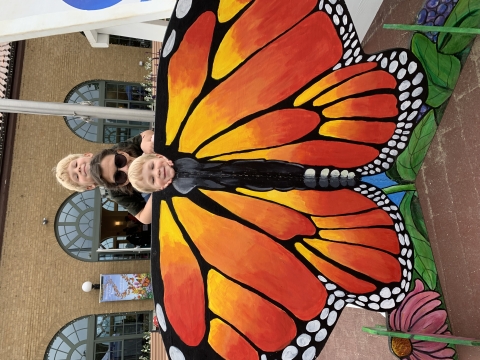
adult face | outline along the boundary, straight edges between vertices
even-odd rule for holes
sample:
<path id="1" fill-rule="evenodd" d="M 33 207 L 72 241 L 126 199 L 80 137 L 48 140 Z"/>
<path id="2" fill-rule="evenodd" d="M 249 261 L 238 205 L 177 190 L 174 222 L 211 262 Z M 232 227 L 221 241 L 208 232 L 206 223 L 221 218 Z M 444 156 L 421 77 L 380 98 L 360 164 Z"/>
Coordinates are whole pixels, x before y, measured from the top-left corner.
<path id="1" fill-rule="evenodd" d="M 90 172 L 90 164 L 93 154 L 91 153 L 85 153 L 83 156 L 78 158 L 71 161 L 68 167 L 68 174 L 72 182 L 76 183 L 81 186 L 84 186 L 88 190 L 95 188 L 96 184 L 95 184 Z"/>
<path id="2" fill-rule="evenodd" d="M 129 184 L 128 175 L 128 168 L 135 158 L 124 152 L 118 150 L 117 154 L 113 154 L 105 156 L 101 161 L 100 164 L 102 178 L 107 182 L 119 186 L 124 186 Z"/>

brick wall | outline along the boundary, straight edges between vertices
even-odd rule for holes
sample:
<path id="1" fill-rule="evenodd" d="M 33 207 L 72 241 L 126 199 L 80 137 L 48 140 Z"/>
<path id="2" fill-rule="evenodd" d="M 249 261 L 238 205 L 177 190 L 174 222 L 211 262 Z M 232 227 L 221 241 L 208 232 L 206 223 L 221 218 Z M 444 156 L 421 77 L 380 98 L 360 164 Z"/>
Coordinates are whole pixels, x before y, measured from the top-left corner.
<path id="1" fill-rule="evenodd" d="M 57 184 L 51 170 L 61 158 L 70 153 L 97 151 L 104 146 L 82 140 L 70 131 L 61 117 L 20 115 L 18 119 L 14 148 L 14 154 L 0 268 L 0 359 L 42 359 L 48 344 L 59 329 L 68 322 L 80 316 L 98 313 L 153 310 L 152 301 L 137 301 L 99 304 L 98 292 L 84 293 L 80 287 L 85 280 L 96 281 L 101 273 L 149 272 L 149 261 L 137 261 L 90 263 L 77 260 L 65 253 L 59 245 L 54 232 L 54 218 L 61 204 L 71 193 Z M 142 82 L 145 70 L 137 64 L 146 60 L 148 49 L 112 45 L 106 49 L 92 49 L 83 35 L 76 33 L 65 35 L 27 40 L 20 98 L 27 100 L 62 102 L 69 91 L 83 81 L 95 79 Z M 50 220 L 46 226 L 42 225 L 43 216 Z"/>

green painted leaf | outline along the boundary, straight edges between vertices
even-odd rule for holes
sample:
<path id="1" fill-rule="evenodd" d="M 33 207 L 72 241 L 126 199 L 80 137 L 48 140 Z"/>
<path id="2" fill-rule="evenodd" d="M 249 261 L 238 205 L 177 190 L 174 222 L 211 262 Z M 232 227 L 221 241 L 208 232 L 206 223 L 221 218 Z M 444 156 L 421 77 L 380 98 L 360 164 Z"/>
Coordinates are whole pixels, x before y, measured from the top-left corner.
<path id="1" fill-rule="evenodd" d="M 428 87 L 429 93 L 426 103 L 432 107 L 438 107 L 449 98 L 457 82 L 461 68 L 461 63 L 455 56 L 442 54 L 437 52 L 436 45 L 432 42 L 423 34 L 417 33 L 412 37 L 411 48 L 412 52 L 415 54 L 422 64 L 426 72 L 428 80 Z"/>
<path id="2" fill-rule="evenodd" d="M 428 241 L 417 228 L 412 213 L 412 202 L 414 203 L 418 201 L 418 199 L 414 192 L 411 191 L 406 193 L 400 205 L 400 210 L 403 216 L 406 229 L 408 232 L 414 248 L 414 267 L 425 283 L 431 290 L 435 289 L 437 284 L 437 272 L 430 244 Z"/>
<path id="3" fill-rule="evenodd" d="M 473 28 L 477 28 L 480 27 L 480 1 L 476 0 L 460 0 L 455 7 L 447 19 L 444 25 L 446 27 Z M 438 37 L 437 46 L 438 50 L 444 54 L 456 54 L 464 50 L 475 37 L 476 35 L 444 33 L 440 33 Z"/>
<path id="4" fill-rule="evenodd" d="M 437 128 L 437 125 L 435 121 L 434 111 L 430 110 L 414 129 L 412 136 L 406 148 L 398 157 L 396 163 L 396 171 L 403 181 L 414 181 L 423 161 Z"/>
<path id="5" fill-rule="evenodd" d="M 411 215 L 415 224 L 416 229 L 421 233 L 423 237 L 427 239 L 428 238 L 428 234 L 425 223 L 419 199 L 416 195 L 412 199 L 410 208 L 411 210 Z"/>
<path id="6" fill-rule="evenodd" d="M 387 177 L 393 180 L 398 183 L 402 183 L 403 180 L 397 170 L 397 162 L 394 162 L 392 166 L 384 173 L 388 176 Z"/>

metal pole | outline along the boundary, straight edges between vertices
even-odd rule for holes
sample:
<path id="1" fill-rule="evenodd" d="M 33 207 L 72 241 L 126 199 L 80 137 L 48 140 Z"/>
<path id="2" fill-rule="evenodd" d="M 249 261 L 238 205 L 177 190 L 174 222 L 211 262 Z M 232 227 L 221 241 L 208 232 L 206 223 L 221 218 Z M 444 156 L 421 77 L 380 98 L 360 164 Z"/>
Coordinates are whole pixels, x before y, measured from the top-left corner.
<path id="1" fill-rule="evenodd" d="M 154 112 L 146 110 L 125 109 L 106 107 L 94 106 L 90 103 L 86 102 L 82 104 L 73 104 L 49 102 L 30 101 L 9 99 L 0 99 L 0 112 L 11 113 L 36 114 L 80 117 L 87 121 L 91 118 L 113 119 L 146 122 L 154 122 Z"/>

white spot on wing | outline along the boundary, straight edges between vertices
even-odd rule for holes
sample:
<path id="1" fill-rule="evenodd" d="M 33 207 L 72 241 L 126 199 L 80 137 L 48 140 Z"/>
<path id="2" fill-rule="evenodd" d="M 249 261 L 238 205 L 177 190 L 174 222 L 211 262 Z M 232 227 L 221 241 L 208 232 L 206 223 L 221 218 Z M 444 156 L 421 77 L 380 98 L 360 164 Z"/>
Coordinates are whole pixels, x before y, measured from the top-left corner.
<path id="1" fill-rule="evenodd" d="M 327 302 L 328 305 L 332 305 L 335 300 L 335 296 L 332 294 L 330 294 Z"/>
<path id="2" fill-rule="evenodd" d="M 180 349 L 176 348 L 175 346 L 171 346 L 169 350 L 169 354 L 171 359 L 174 360 L 185 360 L 185 356 L 183 354 Z"/>
<path id="3" fill-rule="evenodd" d="M 390 309 L 394 307 L 395 305 L 395 301 L 392 299 L 388 299 L 383 301 L 382 301 L 381 305 L 380 303 L 381 308 L 386 309 Z"/>
<path id="4" fill-rule="evenodd" d="M 326 329 L 322 329 L 316 334 L 315 339 L 315 341 L 320 342 L 324 340 L 327 337 L 328 333 Z"/>
<path id="5" fill-rule="evenodd" d="M 296 347 L 292 346 L 289 346 L 285 348 L 282 354 L 282 360 L 292 360 L 296 357 L 298 353 L 298 349 Z"/>
<path id="6" fill-rule="evenodd" d="M 333 284 L 327 284 L 326 287 L 327 290 L 335 290 L 336 288 L 337 287 Z"/>
<path id="7" fill-rule="evenodd" d="M 389 298 L 391 296 L 391 292 L 389 288 L 385 287 L 380 291 L 380 296 L 384 298 Z"/>
<path id="8" fill-rule="evenodd" d="M 412 74 L 416 71 L 417 67 L 417 64 L 416 63 L 412 61 L 408 66 L 408 71 L 411 75 Z"/>
<path id="9" fill-rule="evenodd" d="M 302 360 L 312 360 L 314 359 L 316 354 L 316 350 L 314 346 L 311 346 L 304 352 L 302 356 Z"/>
<path id="10" fill-rule="evenodd" d="M 418 100 L 417 100 L 412 104 L 412 108 L 414 109 L 418 109 L 421 106 L 422 102 L 419 98 Z"/>
<path id="11" fill-rule="evenodd" d="M 176 9 L 176 17 L 180 19 L 184 17 L 188 12 L 190 9 L 192 4 L 192 0 L 179 0 Z"/>
<path id="12" fill-rule="evenodd" d="M 400 84 L 399 89 L 401 91 L 403 91 L 409 88 L 411 84 L 410 83 L 408 80 L 405 80 Z"/>
<path id="13" fill-rule="evenodd" d="M 310 342 L 311 340 L 311 336 L 307 334 L 301 334 L 297 339 L 297 345 L 301 347 L 303 347 L 307 346 Z"/>
<path id="14" fill-rule="evenodd" d="M 398 73 L 397 76 L 397 77 L 399 80 L 403 79 L 406 74 L 406 70 L 403 68 L 401 68 Z"/>
<path id="15" fill-rule="evenodd" d="M 162 52 L 162 56 L 165 57 L 169 55 L 172 50 L 175 43 L 175 41 L 176 33 L 174 29 L 169 36 L 167 41 L 166 42 Z"/>
<path id="16" fill-rule="evenodd" d="M 163 309 L 160 304 L 156 304 L 156 315 L 159 322 L 159 324 L 163 331 L 165 332 L 167 329 L 165 318 L 164 314 Z"/>
<path id="17" fill-rule="evenodd" d="M 412 82 L 414 85 L 418 85 L 422 80 L 423 79 L 423 75 L 422 73 L 418 73 L 414 78 L 412 81 Z"/>
<path id="18" fill-rule="evenodd" d="M 307 323 L 306 330 L 309 332 L 315 332 L 319 330 L 320 328 L 320 321 L 316 320 L 314 320 Z"/>
<path id="19" fill-rule="evenodd" d="M 328 316 L 327 321 L 327 325 L 331 326 L 336 322 L 337 316 L 337 312 L 332 310 Z"/>
<path id="20" fill-rule="evenodd" d="M 415 97 L 419 96 L 423 91 L 423 88 L 421 87 L 416 88 L 412 93 L 412 96 Z"/>
<path id="21" fill-rule="evenodd" d="M 335 303 L 334 308 L 337 310 L 341 310 L 345 305 L 345 304 L 344 300 L 340 300 L 342 299 L 339 300 Z"/>
<path id="22" fill-rule="evenodd" d="M 396 61 L 394 61 L 390 63 L 389 70 L 390 73 L 394 73 L 397 69 L 398 65 L 398 62 Z"/>
<path id="23" fill-rule="evenodd" d="M 329 314 L 329 310 L 328 308 L 324 308 L 321 313 L 320 318 L 321 319 L 323 320 L 327 318 Z"/>

